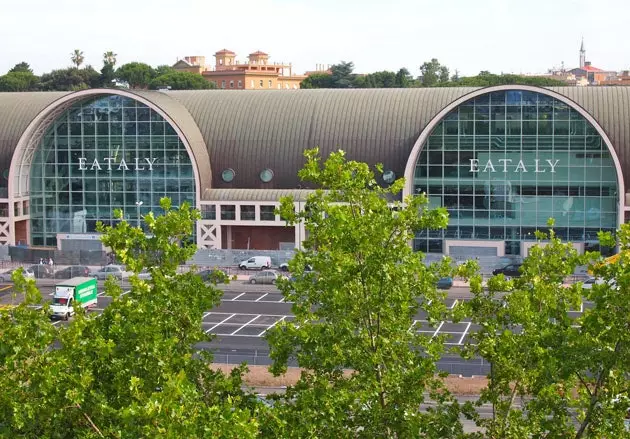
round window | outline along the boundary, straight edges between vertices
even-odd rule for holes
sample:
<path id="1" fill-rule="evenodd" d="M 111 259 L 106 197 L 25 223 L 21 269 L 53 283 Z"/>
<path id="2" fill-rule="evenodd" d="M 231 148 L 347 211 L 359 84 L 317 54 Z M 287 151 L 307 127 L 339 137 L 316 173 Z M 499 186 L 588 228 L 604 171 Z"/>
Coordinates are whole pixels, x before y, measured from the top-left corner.
<path id="1" fill-rule="evenodd" d="M 228 183 L 233 181 L 235 175 L 235 171 L 233 169 L 229 168 L 228 168 L 224 170 L 223 171 L 221 175 L 223 181 Z"/>
<path id="2" fill-rule="evenodd" d="M 274 174 L 272 170 L 268 168 L 264 168 L 260 173 L 260 179 L 264 182 L 266 183 L 271 181 L 273 178 Z"/>
<path id="3" fill-rule="evenodd" d="M 396 177 L 394 172 L 391 170 L 385 170 L 383 173 L 382 177 L 384 182 L 388 184 L 390 184 L 394 182 Z"/>

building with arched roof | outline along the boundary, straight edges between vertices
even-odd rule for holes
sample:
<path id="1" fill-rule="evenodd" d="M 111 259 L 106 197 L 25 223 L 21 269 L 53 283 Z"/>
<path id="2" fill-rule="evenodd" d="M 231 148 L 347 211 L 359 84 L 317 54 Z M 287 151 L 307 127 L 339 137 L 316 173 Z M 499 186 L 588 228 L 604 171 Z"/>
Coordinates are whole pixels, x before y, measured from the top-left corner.
<path id="1" fill-rule="evenodd" d="M 59 240 L 93 234 L 97 220 L 113 223 L 112 209 L 121 208 L 133 222 L 149 211 L 158 209 L 160 197 L 169 196 L 177 206 L 186 200 L 202 211 L 195 238 L 201 248 L 279 249 L 297 245 L 305 235 L 302 226 L 287 227 L 273 211 L 282 195 L 294 194 L 298 210 L 308 190 L 296 175 L 304 163 L 303 150 L 318 146 L 323 154 L 344 148 L 349 159 L 384 165 L 383 185 L 403 176 L 406 180 L 405 194 L 426 193 L 432 206 L 447 207 L 451 220 L 447 230 L 420 232 L 414 241 L 414 247 L 427 252 L 502 256 L 526 254 L 536 228 L 545 228 L 548 217 L 555 217 L 557 233 L 584 249 L 596 244 L 599 230 L 615 230 L 626 217 L 625 181 L 630 173 L 630 88 L 541 88 L 526 86 L 503 86 L 486 88 L 302 90 L 293 93 L 200 91 L 138 91 L 95 89 L 76 92 L 0 93 L 0 244 L 59 247 Z"/>

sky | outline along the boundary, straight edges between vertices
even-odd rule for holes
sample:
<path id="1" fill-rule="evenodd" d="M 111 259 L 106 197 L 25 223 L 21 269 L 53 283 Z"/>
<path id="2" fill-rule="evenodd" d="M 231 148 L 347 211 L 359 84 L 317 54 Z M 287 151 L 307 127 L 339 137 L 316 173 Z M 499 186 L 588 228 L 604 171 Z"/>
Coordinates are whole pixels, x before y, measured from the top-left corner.
<path id="1" fill-rule="evenodd" d="M 315 69 L 316 65 L 353 61 L 356 74 L 406 67 L 415 77 L 419 74 L 419 65 L 433 58 L 462 76 L 474 75 L 483 70 L 499 73 L 542 73 L 563 63 L 567 68 L 578 67 L 580 41 L 584 38 L 587 58 L 594 66 L 609 70 L 630 70 L 630 40 L 627 36 L 630 1 L 626 0 L 435 0 L 223 0 L 111 0 L 98 2 L 85 0 L 0 0 L 0 75 L 22 60 L 28 62 L 37 75 L 71 65 L 70 56 L 74 49 L 83 50 L 86 62 L 100 71 L 103 53 L 110 50 L 117 54 L 118 65 L 133 61 L 144 62 L 154 66 L 173 63 L 187 55 L 205 55 L 208 63 L 214 63 L 213 54 L 224 47 L 237 53 L 237 60 L 245 61 L 249 53 L 259 50 L 269 53 L 271 62 L 292 63 L 296 74 Z"/>

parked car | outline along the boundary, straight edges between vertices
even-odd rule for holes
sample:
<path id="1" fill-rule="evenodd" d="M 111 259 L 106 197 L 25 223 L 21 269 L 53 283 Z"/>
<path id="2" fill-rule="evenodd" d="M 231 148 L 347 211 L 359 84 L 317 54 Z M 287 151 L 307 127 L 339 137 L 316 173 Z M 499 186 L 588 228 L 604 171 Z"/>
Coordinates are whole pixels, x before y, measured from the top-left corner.
<path id="1" fill-rule="evenodd" d="M 288 262 L 287 262 L 280 264 L 279 268 L 281 270 L 279 271 L 288 272 L 289 270 L 289 266 Z M 310 271 L 312 271 L 312 267 L 309 265 L 305 265 L 305 269 L 304 267 L 305 272 Z"/>
<path id="2" fill-rule="evenodd" d="M 101 280 L 107 279 L 109 276 L 113 276 L 118 279 L 122 279 L 130 277 L 130 272 L 125 271 L 124 267 L 120 265 L 110 265 L 103 267 L 99 270 L 91 272 L 90 275 L 91 276 Z"/>
<path id="3" fill-rule="evenodd" d="M 515 263 L 493 270 L 492 274 L 495 275 L 502 274 L 506 277 L 517 277 L 521 276 L 520 267 L 521 269 L 522 264 L 518 263 Z"/>
<path id="4" fill-rule="evenodd" d="M 28 269 L 33 272 L 35 279 L 46 278 L 54 278 L 54 272 L 53 267 L 46 264 L 38 264 L 36 265 L 31 265 Z"/>
<path id="5" fill-rule="evenodd" d="M 582 287 L 584 289 L 590 289 L 595 285 L 599 285 L 604 284 L 607 282 L 605 280 L 601 278 L 589 277 L 589 278 L 584 281 L 583 280 Z M 608 281 L 608 285 L 613 289 L 617 288 L 617 285 L 615 279 L 611 279 Z"/>
<path id="6" fill-rule="evenodd" d="M 54 273 L 54 278 L 59 279 L 70 279 L 76 277 L 90 277 L 90 268 L 86 266 L 69 266 L 65 268 L 60 270 L 59 270 Z"/>
<path id="7" fill-rule="evenodd" d="M 218 269 L 205 269 L 197 273 L 201 278 L 205 282 L 216 281 L 216 283 L 222 283 L 228 276 L 226 272 L 222 270 Z"/>
<path id="8" fill-rule="evenodd" d="M 144 269 L 138 273 L 138 278 L 144 280 L 149 280 L 152 278 L 151 274 L 147 268 Z"/>
<path id="9" fill-rule="evenodd" d="M 249 279 L 249 284 L 275 284 L 276 282 L 282 275 L 276 271 L 272 270 L 268 270 L 252 275 Z"/>
<path id="10" fill-rule="evenodd" d="M 437 284 L 437 288 L 445 290 L 450 289 L 453 285 L 453 281 L 452 277 L 443 277 L 438 280 Z"/>
<path id="11" fill-rule="evenodd" d="M 271 266 L 271 258 L 268 256 L 255 256 L 245 260 L 241 261 L 239 264 L 239 268 L 243 270 L 254 269 L 260 269 L 258 270 L 269 269 Z"/>
<path id="12" fill-rule="evenodd" d="M 13 272 L 17 269 L 13 269 L 0 273 L 0 281 L 3 282 L 11 282 L 12 280 L 12 276 Z M 35 276 L 34 272 L 29 268 L 25 268 L 27 269 L 24 269 L 23 274 L 25 278 L 34 278 Z"/>

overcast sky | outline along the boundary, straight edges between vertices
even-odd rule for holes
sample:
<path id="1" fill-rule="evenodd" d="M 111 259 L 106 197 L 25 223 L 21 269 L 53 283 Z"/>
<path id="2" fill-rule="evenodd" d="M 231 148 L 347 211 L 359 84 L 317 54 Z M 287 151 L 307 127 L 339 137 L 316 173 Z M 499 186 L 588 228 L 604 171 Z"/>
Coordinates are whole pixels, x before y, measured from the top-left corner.
<path id="1" fill-rule="evenodd" d="M 213 53 L 223 48 L 235 51 L 240 61 L 256 49 L 268 52 L 274 62 L 292 62 L 297 73 L 314 70 L 316 64 L 334 64 L 342 60 L 355 62 L 355 72 L 369 72 L 407 67 L 415 77 L 422 62 L 435 58 L 461 75 L 473 75 L 484 69 L 493 72 L 539 73 L 564 62 L 567 69 L 578 65 L 580 40 L 584 37 L 588 60 L 595 66 L 608 70 L 630 69 L 630 39 L 627 34 L 630 21 L 630 0 L 433 0 L 226 0 L 115 0 L 99 1 L 77 0 L 0 0 L 0 75 L 20 61 L 27 61 L 37 74 L 70 65 L 70 54 L 75 48 L 84 51 L 86 63 L 100 70 L 103 52 L 111 50 L 118 54 L 118 65 L 132 61 L 141 61 L 152 65 L 169 64 L 186 55 L 205 55 L 209 62 L 214 62 Z"/>

